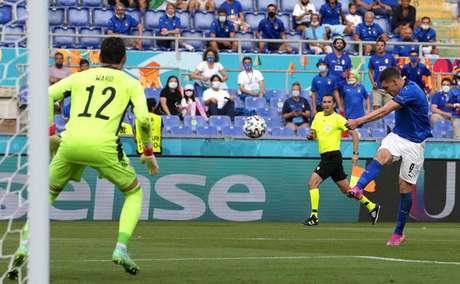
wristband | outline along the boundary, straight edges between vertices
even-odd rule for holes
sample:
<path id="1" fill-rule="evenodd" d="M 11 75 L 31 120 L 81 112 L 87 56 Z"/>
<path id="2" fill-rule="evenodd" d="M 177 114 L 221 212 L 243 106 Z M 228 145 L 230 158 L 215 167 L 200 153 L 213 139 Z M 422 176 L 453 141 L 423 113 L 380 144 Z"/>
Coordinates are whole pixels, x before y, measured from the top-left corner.
<path id="1" fill-rule="evenodd" d="M 49 136 L 51 136 L 56 135 L 57 131 L 57 129 L 55 123 L 52 123 L 50 127 L 49 128 Z"/>
<path id="2" fill-rule="evenodd" d="M 143 153 L 145 156 L 153 156 L 153 148 L 144 148 Z"/>

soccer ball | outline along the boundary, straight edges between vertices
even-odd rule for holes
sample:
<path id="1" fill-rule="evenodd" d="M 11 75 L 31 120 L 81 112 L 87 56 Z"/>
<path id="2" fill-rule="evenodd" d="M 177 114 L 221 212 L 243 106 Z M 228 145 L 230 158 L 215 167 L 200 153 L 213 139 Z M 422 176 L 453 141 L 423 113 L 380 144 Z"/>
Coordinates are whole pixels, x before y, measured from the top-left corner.
<path id="1" fill-rule="evenodd" d="M 243 127 L 243 130 L 246 136 L 250 138 L 259 138 L 265 134 L 267 128 L 265 120 L 261 117 L 256 115 L 252 116 L 250 116 L 246 118 L 245 123 Z"/>

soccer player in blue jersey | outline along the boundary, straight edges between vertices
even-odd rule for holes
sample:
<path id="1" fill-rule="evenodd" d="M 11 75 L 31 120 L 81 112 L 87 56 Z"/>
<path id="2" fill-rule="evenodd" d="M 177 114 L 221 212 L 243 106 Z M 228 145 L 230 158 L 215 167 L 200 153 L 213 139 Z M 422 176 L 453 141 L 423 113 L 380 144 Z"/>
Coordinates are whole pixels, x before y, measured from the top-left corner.
<path id="1" fill-rule="evenodd" d="M 427 138 L 432 136 L 430 126 L 428 112 L 429 105 L 424 92 L 416 83 L 404 80 L 398 68 L 388 68 L 382 72 L 380 79 L 383 88 L 389 92 L 394 98 L 382 107 L 368 114 L 356 119 L 349 119 L 346 125 L 349 129 L 354 129 L 360 125 L 382 118 L 394 110 L 396 121 L 393 131 L 384 138 L 373 161 L 369 164 L 355 186 L 347 193 L 358 200 L 362 198 L 363 190 L 367 185 L 378 176 L 383 165 L 402 159 L 399 176 L 400 205 L 397 217 L 397 225 L 391 237 L 387 242 L 387 246 L 400 246 L 406 238 L 403 232 L 408 214 L 412 205 L 412 188 L 416 182 L 424 161 L 424 142 Z"/>

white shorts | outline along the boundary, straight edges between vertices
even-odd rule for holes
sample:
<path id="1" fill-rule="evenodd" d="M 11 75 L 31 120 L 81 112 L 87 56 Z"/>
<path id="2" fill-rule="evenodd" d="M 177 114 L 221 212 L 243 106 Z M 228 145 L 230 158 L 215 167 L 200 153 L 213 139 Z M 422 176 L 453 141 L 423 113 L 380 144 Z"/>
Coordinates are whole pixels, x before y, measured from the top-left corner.
<path id="1" fill-rule="evenodd" d="M 398 135 L 392 132 L 385 137 L 382 141 L 381 145 L 379 149 L 387 149 L 391 153 L 393 157 L 393 161 L 396 161 L 402 158 L 402 162 L 400 168 L 400 172 L 399 177 L 403 180 L 407 182 L 412 184 L 416 184 L 419 174 L 423 166 L 424 160 L 424 149 L 425 143 L 416 143 L 401 137 Z"/>

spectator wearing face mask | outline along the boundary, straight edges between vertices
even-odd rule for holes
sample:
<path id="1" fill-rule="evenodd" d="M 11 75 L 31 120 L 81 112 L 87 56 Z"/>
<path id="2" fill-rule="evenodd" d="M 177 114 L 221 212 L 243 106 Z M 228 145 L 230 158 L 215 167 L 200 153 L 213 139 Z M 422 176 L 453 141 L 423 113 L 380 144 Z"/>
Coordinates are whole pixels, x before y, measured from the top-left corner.
<path id="1" fill-rule="evenodd" d="M 311 88 L 312 105 L 311 107 L 312 111 L 312 115 L 314 115 L 318 112 L 322 111 L 322 99 L 325 95 L 329 95 L 333 94 L 336 102 L 339 96 L 337 89 L 337 82 L 335 81 L 335 77 L 331 76 L 327 63 L 321 58 L 316 65 L 318 69 L 319 74 L 314 77 L 312 81 Z"/>
<path id="2" fill-rule="evenodd" d="M 416 41 L 421 42 L 436 42 L 437 38 L 436 37 L 436 32 L 431 26 L 431 21 L 430 17 L 422 17 L 420 26 L 415 29 L 414 33 L 414 37 Z M 426 46 L 422 47 L 423 52 L 425 55 L 432 54 L 436 54 L 438 53 L 435 46 Z"/>
<path id="3" fill-rule="evenodd" d="M 348 119 L 355 119 L 365 115 L 364 104 L 366 107 L 366 112 L 370 112 L 370 98 L 364 86 L 360 82 L 362 77 L 355 71 L 350 71 L 347 76 L 346 83 L 340 86 L 340 93 L 343 100 L 345 111 L 345 117 Z"/>
<path id="4" fill-rule="evenodd" d="M 172 3 L 168 3 L 166 7 L 165 14 L 159 18 L 159 22 L 160 34 L 161 36 L 176 37 L 180 36 L 181 32 L 180 28 L 181 24 L 180 18 L 176 16 L 176 8 Z M 174 48 L 175 40 L 157 40 L 157 44 L 159 47 L 167 49 Z M 192 46 L 181 41 L 179 43 L 180 47 L 185 47 L 187 50 L 192 51 L 194 50 L 193 46 Z"/>
<path id="5" fill-rule="evenodd" d="M 292 13 L 296 30 L 300 32 L 303 32 L 309 25 L 310 24 L 312 15 L 316 13 L 316 9 L 314 5 L 309 1 L 311 0 L 299 0 L 299 3 L 296 4 Z"/>
<path id="6" fill-rule="evenodd" d="M 209 48 L 204 51 L 203 56 L 203 60 L 195 69 L 190 76 L 192 80 L 196 80 L 195 87 L 195 95 L 199 97 L 203 94 L 204 90 L 210 87 L 210 78 L 214 75 L 219 75 L 222 80 L 225 81 L 228 79 L 227 73 L 221 63 L 219 63 L 219 58 L 218 51 L 212 48 Z"/>
<path id="7" fill-rule="evenodd" d="M 285 126 L 290 128 L 295 131 L 300 128 L 308 128 L 310 120 L 311 109 L 307 99 L 301 97 L 301 87 L 300 83 L 296 82 L 292 84 L 291 91 L 291 97 L 286 100 L 283 105 L 282 114 L 283 118 L 286 122 Z"/>
<path id="8" fill-rule="evenodd" d="M 310 40 L 329 40 L 329 34 L 324 26 L 320 25 L 320 16 L 317 14 L 313 14 L 311 17 L 311 22 L 309 27 L 304 30 L 304 38 Z M 314 54 L 331 53 L 332 49 L 328 44 L 324 43 L 312 43 L 308 45 L 310 49 Z"/>
<path id="9" fill-rule="evenodd" d="M 125 13 L 126 9 L 122 3 L 118 3 L 115 7 L 115 14 L 108 20 L 107 34 L 112 35 L 130 35 L 132 30 L 136 27 L 139 38 L 135 40 L 131 39 L 124 39 L 126 46 L 132 46 L 138 49 L 142 49 L 141 39 L 144 26 L 131 16 Z"/>
<path id="10" fill-rule="evenodd" d="M 64 66 L 64 55 L 60 52 L 56 52 L 54 56 L 54 60 L 55 62 L 53 66 L 49 67 L 49 81 L 50 85 L 51 85 L 70 75 L 72 71 L 68 68 Z"/>
<path id="11" fill-rule="evenodd" d="M 434 94 L 431 100 L 431 106 L 432 114 L 430 118 L 430 123 L 431 121 L 432 127 L 435 122 L 443 120 L 451 120 L 453 112 L 455 112 L 455 108 L 451 105 L 448 104 L 450 90 L 451 90 L 452 81 L 448 78 L 444 78 L 441 83 L 441 90 Z"/>
<path id="12" fill-rule="evenodd" d="M 160 105 L 161 109 L 160 110 L 161 114 L 170 116 L 171 115 L 180 115 L 180 106 L 182 98 L 179 85 L 179 81 L 178 77 L 174 76 L 170 76 L 167 81 L 166 86 L 161 90 L 160 97 Z"/>
<path id="13" fill-rule="evenodd" d="M 197 111 L 206 122 L 208 118 L 201 103 L 198 98 L 196 98 L 193 85 L 189 84 L 187 84 L 184 88 L 184 95 L 181 101 L 181 104 L 182 116 L 191 116 L 195 118 Z"/>
<path id="14" fill-rule="evenodd" d="M 252 58 L 247 56 L 243 58 L 242 63 L 244 70 L 239 73 L 238 78 L 238 82 L 240 94 L 240 98 L 244 101 L 247 96 L 259 97 L 263 97 L 265 91 L 264 78 L 262 74 L 259 70 L 253 69 Z"/>
<path id="15" fill-rule="evenodd" d="M 234 104 L 233 99 L 230 95 L 227 90 L 221 89 L 222 80 L 219 75 L 216 74 L 210 77 L 211 87 L 204 91 L 203 95 L 203 99 L 204 103 L 208 106 L 208 110 L 209 116 L 216 115 L 223 115 L 230 116 L 233 121 L 234 115 Z"/>
<path id="16" fill-rule="evenodd" d="M 269 4 L 267 7 L 267 18 L 263 19 L 259 22 L 258 28 L 255 36 L 259 39 L 286 39 L 285 28 L 283 22 L 276 16 L 277 12 L 277 6 L 273 4 Z M 266 48 L 269 51 L 273 51 L 286 52 L 290 53 L 292 50 L 287 43 L 274 42 L 270 42 L 266 43 L 261 41 L 259 44 L 259 52 L 266 52 Z"/>
<path id="17" fill-rule="evenodd" d="M 422 90 L 426 91 L 427 88 L 426 88 L 424 80 L 424 76 L 431 76 L 431 72 L 424 64 L 420 63 L 420 59 L 417 51 L 411 51 L 410 54 L 410 61 L 409 63 L 404 65 L 401 71 L 401 75 L 402 77 L 406 77 L 406 80 L 409 80 L 415 82 Z"/>
<path id="18" fill-rule="evenodd" d="M 235 34 L 234 25 L 227 19 L 227 15 L 225 10 L 219 10 L 217 18 L 211 23 L 209 36 L 212 38 L 235 38 Z M 230 41 L 218 40 L 210 42 L 210 47 L 214 48 L 215 50 L 219 51 L 219 49 L 225 49 L 230 50 L 237 51 L 238 47 L 238 41 Z"/>

